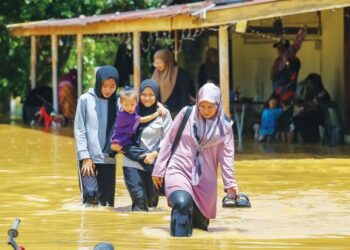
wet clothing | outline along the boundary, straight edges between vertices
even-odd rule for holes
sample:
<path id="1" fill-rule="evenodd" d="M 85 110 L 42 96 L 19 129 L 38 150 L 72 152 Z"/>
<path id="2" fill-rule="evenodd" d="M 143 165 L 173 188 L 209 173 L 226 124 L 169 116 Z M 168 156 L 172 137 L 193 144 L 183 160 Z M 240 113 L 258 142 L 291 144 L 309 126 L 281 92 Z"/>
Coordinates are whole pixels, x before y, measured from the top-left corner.
<path id="1" fill-rule="evenodd" d="M 149 210 L 145 206 L 139 204 L 146 204 L 151 205 L 150 200 L 157 200 L 157 194 L 153 192 L 152 177 L 150 173 L 151 169 L 147 169 L 147 166 L 131 159 L 130 160 L 126 154 L 123 161 L 123 171 L 125 183 L 132 200 L 132 210 L 145 211 Z M 170 112 L 168 112 L 165 117 L 159 116 L 155 119 L 147 123 L 143 123 L 139 125 L 136 139 L 137 139 L 136 143 L 150 152 L 156 150 L 158 151 L 164 137 L 171 125 L 172 121 L 170 114 Z M 157 102 L 159 99 L 157 98 L 156 103 L 150 107 L 145 107 L 140 101 L 138 113 L 141 117 L 155 113 L 157 109 Z M 141 83 L 140 90 L 140 94 L 146 88 L 148 87 L 152 89 L 156 96 L 159 97 L 159 86 L 152 80 L 146 80 Z M 152 203 L 152 206 L 156 206 L 156 203 Z"/>
<path id="2" fill-rule="evenodd" d="M 156 207 L 158 203 L 158 196 L 155 191 L 152 180 L 151 176 L 151 172 L 141 170 L 131 167 L 123 167 L 123 171 L 124 181 L 131 198 L 132 202 L 132 206 L 131 207 L 132 211 L 148 211 L 148 207 Z"/>
<path id="3" fill-rule="evenodd" d="M 193 201 L 193 199 L 191 195 L 185 191 L 180 191 L 180 190 L 172 193 L 169 198 L 169 203 L 172 208 L 171 217 L 170 234 L 176 237 L 191 236 L 192 234 L 193 228 L 197 228 L 208 232 L 209 219 L 204 216 L 200 211 L 197 206 Z"/>
<path id="4" fill-rule="evenodd" d="M 124 180 L 132 200 L 132 206 L 140 210 L 140 204 L 150 204 L 150 200 L 154 199 L 153 187 L 151 173 L 153 169 L 146 165 L 131 159 L 126 155 L 125 156 L 123 162 L 123 168 Z M 140 145 L 148 150 L 149 153 L 155 150 L 159 151 L 160 144 L 164 136 L 167 132 L 170 127 L 172 120 L 169 112 L 165 117 L 157 117 L 149 126 L 145 127 L 140 135 Z M 147 209 L 142 210 L 147 212 Z"/>
<path id="5" fill-rule="evenodd" d="M 76 145 L 77 160 L 81 162 L 85 159 L 91 159 L 96 166 L 98 172 L 98 176 L 88 177 L 82 177 L 79 167 L 79 173 L 83 195 L 83 203 L 90 203 L 86 197 L 92 196 L 96 198 L 97 193 L 99 201 L 103 205 L 110 205 L 114 204 L 115 174 L 115 159 L 111 157 L 110 140 L 113 125 L 116 117 L 117 103 L 117 99 L 115 93 L 107 99 L 102 96 L 101 90 L 103 81 L 108 79 L 113 78 L 117 85 L 118 79 L 118 72 L 113 66 L 101 66 L 96 74 L 96 81 L 95 88 L 91 88 L 88 92 L 80 96 L 77 107 L 74 125 L 74 134 Z"/>
<path id="6" fill-rule="evenodd" d="M 95 164 L 96 168 L 95 175 L 97 172 L 97 177 L 83 176 L 79 170 L 79 178 L 83 201 L 83 203 L 96 204 L 100 204 L 104 206 L 114 206 L 115 187 L 116 179 L 116 164 Z M 82 166 L 82 160 L 79 163 L 80 170 Z"/>
<path id="7" fill-rule="evenodd" d="M 207 218 L 216 218 L 217 192 L 217 173 L 218 165 L 220 162 L 223 182 L 226 189 L 238 186 L 234 178 L 233 167 L 233 161 L 234 147 L 232 127 L 232 123 L 224 118 L 224 114 L 222 110 L 220 89 L 213 84 L 206 84 L 198 91 L 196 105 L 205 99 L 214 103 L 218 103 L 218 110 L 215 118 L 204 120 L 199 113 L 198 106 L 194 106 L 190 117 L 185 127 L 178 145 L 167 166 L 166 164 L 170 156 L 172 144 L 174 140 L 180 124 L 187 108 L 182 109 L 175 119 L 171 129 L 164 139 L 160 152 L 153 171 L 152 176 L 165 177 L 165 193 L 168 200 L 168 204 L 171 204 L 170 199 L 173 192 L 181 190 L 189 193 L 201 213 Z"/>

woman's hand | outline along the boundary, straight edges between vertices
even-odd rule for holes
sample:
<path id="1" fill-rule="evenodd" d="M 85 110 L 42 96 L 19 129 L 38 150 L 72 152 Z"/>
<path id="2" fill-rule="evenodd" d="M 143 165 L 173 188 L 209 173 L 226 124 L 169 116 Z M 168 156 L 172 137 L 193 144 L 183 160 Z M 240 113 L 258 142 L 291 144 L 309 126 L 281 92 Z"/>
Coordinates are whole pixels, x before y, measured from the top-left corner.
<path id="1" fill-rule="evenodd" d="M 164 181 L 164 177 L 152 176 L 152 179 L 153 183 L 157 190 L 161 187 L 162 187 Z"/>
<path id="2" fill-rule="evenodd" d="M 116 143 L 112 143 L 111 146 L 111 148 L 112 150 L 117 152 L 118 153 L 124 153 L 122 149 L 122 145 L 121 147 L 120 145 Z"/>
<path id="3" fill-rule="evenodd" d="M 238 187 L 230 187 L 232 188 L 227 188 L 226 191 L 227 191 L 227 195 L 232 198 L 237 199 L 239 196 L 239 192 Z"/>
<path id="4" fill-rule="evenodd" d="M 85 159 L 83 159 L 83 164 L 81 170 L 82 175 L 85 176 L 95 176 L 95 165 L 91 159 L 89 158 Z"/>
<path id="5" fill-rule="evenodd" d="M 162 103 L 158 102 L 157 101 L 158 110 L 157 108 L 158 113 L 162 116 L 166 116 L 167 112 L 167 110 Z"/>
<path id="6" fill-rule="evenodd" d="M 148 164 L 152 164 L 156 159 L 158 155 L 158 152 L 156 151 L 152 151 L 154 152 L 142 154 L 141 157 L 145 157 L 144 159 L 144 163 Z"/>

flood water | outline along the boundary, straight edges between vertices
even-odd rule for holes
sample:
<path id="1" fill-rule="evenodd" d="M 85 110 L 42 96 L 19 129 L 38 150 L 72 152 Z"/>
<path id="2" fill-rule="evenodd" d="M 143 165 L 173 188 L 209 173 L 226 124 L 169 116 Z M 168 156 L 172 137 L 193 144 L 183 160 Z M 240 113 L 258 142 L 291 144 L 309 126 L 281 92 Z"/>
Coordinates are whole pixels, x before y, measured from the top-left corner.
<path id="1" fill-rule="evenodd" d="M 130 212 L 130 200 L 122 178 L 121 157 L 118 158 L 116 200 L 115 208 L 86 208 L 80 204 L 80 198 L 74 148 L 74 141 L 70 128 L 59 132 L 37 130 L 18 126 L 0 125 L 0 249 L 12 249 L 7 244 L 7 232 L 16 217 L 21 219 L 17 242 L 28 250 L 55 249 L 63 250 L 74 249 L 87 250 L 103 240 L 114 244 L 115 249 L 249 249 L 347 249 L 350 244 L 350 146 L 330 149 L 324 146 L 274 146 L 260 150 L 253 144 L 236 157 L 236 177 L 242 191 L 248 194 L 252 202 L 252 209 L 237 209 L 221 208 L 221 199 L 218 200 L 218 214 L 216 219 L 210 222 L 209 232 L 194 230 L 193 237 L 176 239 L 169 236 L 170 210 L 162 197 L 158 208 L 148 213 Z M 219 197 L 223 197 L 221 177 L 219 177 Z M 288 154 L 281 154 L 285 151 L 292 152 Z"/>

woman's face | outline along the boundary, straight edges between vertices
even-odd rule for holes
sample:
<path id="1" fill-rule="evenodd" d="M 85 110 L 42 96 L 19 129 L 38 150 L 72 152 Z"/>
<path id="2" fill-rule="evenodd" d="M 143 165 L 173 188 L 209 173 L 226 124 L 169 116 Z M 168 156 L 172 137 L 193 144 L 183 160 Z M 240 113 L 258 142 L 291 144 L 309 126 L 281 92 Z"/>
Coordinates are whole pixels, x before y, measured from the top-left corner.
<path id="1" fill-rule="evenodd" d="M 213 118 L 216 114 L 217 110 L 217 105 L 214 103 L 207 101 L 201 101 L 199 104 L 199 111 L 201 115 L 204 119 L 209 119 Z"/>
<path id="2" fill-rule="evenodd" d="M 115 80 L 113 78 L 109 78 L 109 79 L 104 80 L 102 84 L 101 91 L 102 96 L 107 99 L 112 96 L 115 92 L 117 87 Z"/>
<path id="3" fill-rule="evenodd" d="M 155 58 L 154 61 L 153 65 L 157 70 L 161 72 L 165 70 L 166 69 L 166 65 L 163 60 L 162 60 L 159 58 Z"/>
<path id="4" fill-rule="evenodd" d="M 156 98 L 155 94 L 151 88 L 150 87 L 146 87 L 142 92 L 140 98 L 140 102 L 146 107 L 150 107 L 156 103 Z"/>

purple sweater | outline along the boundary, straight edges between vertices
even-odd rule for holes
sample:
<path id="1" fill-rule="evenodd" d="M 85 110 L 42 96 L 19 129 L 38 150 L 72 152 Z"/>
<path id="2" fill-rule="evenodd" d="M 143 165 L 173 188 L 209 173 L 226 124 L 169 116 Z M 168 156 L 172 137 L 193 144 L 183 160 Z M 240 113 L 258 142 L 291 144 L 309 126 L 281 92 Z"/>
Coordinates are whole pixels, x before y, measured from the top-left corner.
<path id="1" fill-rule="evenodd" d="M 135 113 L 131 114 L 128 113 L 124 111 L 118 111 L 113 134 L 111 138 L 111 143 L 116 143 L 123 147 L 132 143 L 131 137 L 135 134 L 138 126 L 140 122 L 140 116 Z"/>

